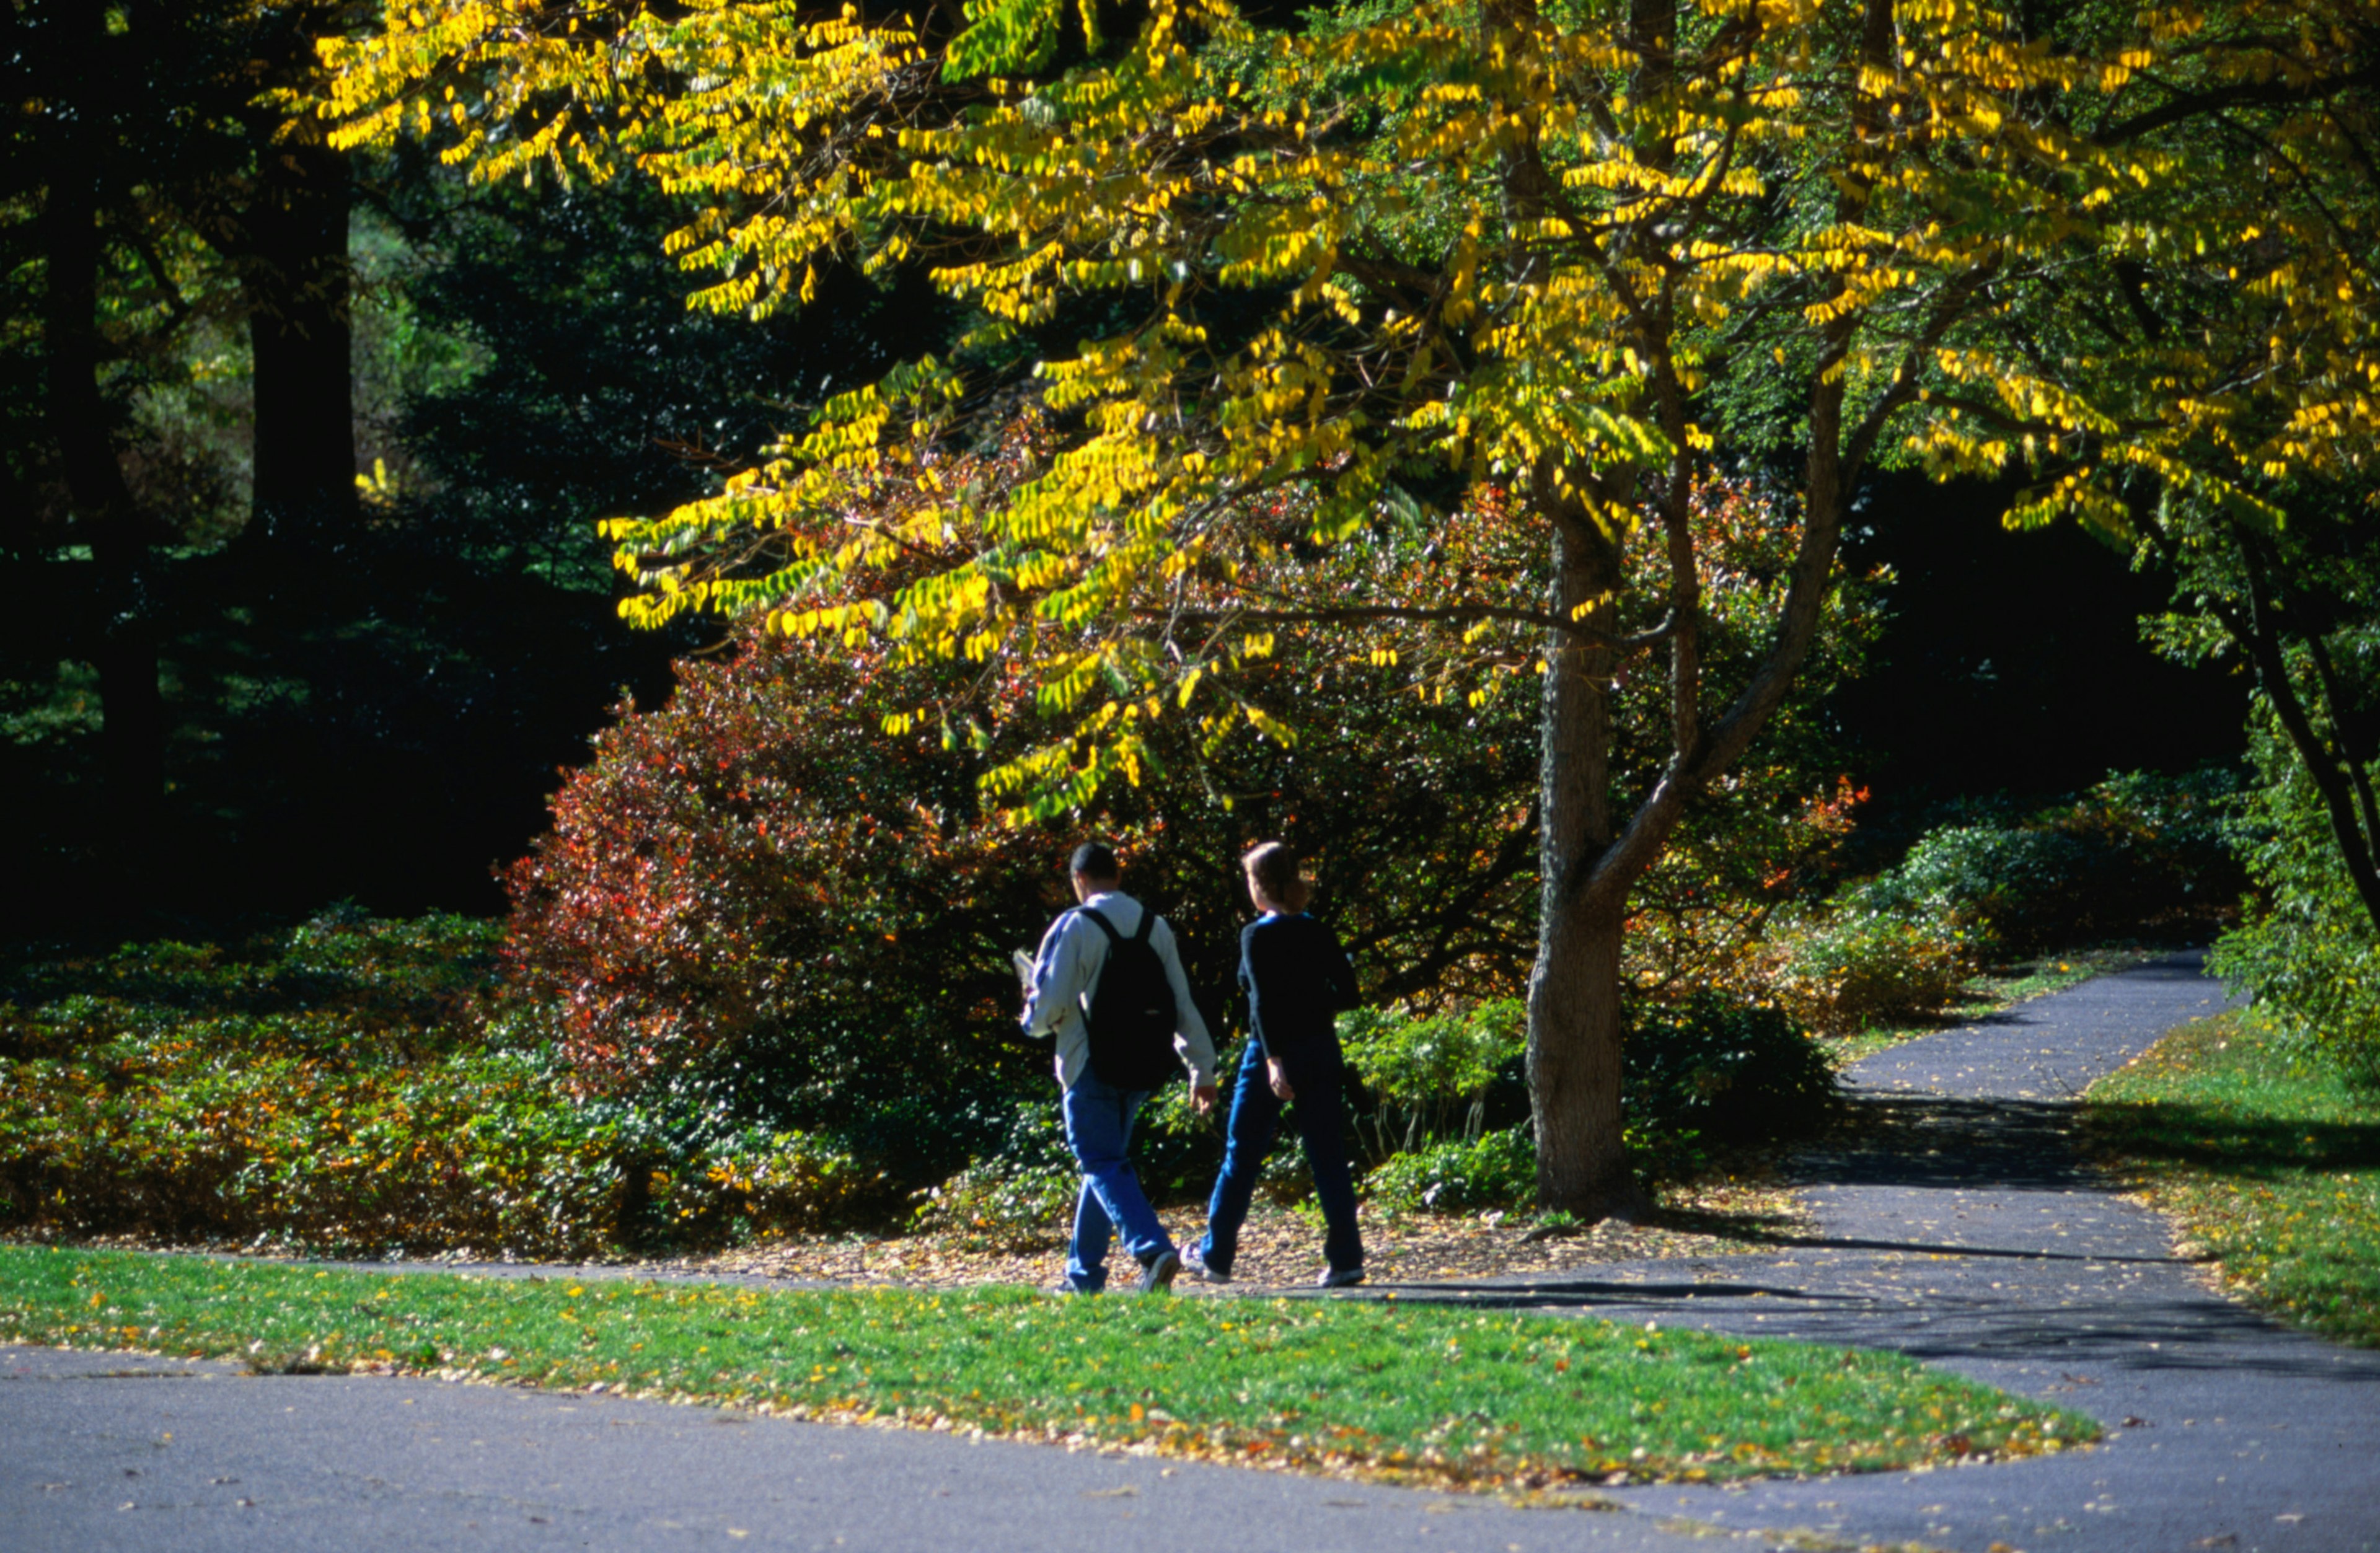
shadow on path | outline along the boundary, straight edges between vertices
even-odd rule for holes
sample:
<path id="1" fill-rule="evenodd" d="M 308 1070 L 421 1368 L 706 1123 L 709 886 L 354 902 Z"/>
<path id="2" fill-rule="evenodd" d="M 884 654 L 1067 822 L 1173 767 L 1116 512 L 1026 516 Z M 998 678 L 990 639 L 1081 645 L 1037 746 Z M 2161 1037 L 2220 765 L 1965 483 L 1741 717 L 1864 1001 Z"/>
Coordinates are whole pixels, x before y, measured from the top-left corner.
<path id="1" fill-rule="evenodd" d="M 1772 1249 L 1688 1262 L 1607 1266 L 1564 1274 L 1395 1290 L 1401 1300 L 1430 1297 L 1892 1350 L 2095 1415 L 2107 1433 L 2095 1449 L 1976 1471 L 1711 1489 L 1619 1488 L 1630 1506 L 1736 1528 L 1799 1526 L 1861 1544 L 1903 1540 L 1945 1549 L 2178 1553 L 2195 1548 L 2369 1553 L 2380 1541 L 2380 1356 L 2285 1329 L 2223 1297 L 2201 1265 L 2174 1254 L 2172 1230 L 2079 1147 L 2080 1093 L 2186 1021 L 2219 1011 L 2226 999 L 2192 956 L 2173 956 L 2018 1006 L 1989 1021 L 1917 1038 L 1852 1065 L 1841 1124 L 1791 1159 L 1788 1172 L 1815 1228 L 1706 1215 L 1696 1223 Z M 2315 1157 L 2348 1168 L 2380 1156 L 2380 1128 L 2348 1126 L 2235 1137 L 2179 1112 L 2154 1118 L 2169 1149 L 2211 1151 L 2238 1171 Z"/>

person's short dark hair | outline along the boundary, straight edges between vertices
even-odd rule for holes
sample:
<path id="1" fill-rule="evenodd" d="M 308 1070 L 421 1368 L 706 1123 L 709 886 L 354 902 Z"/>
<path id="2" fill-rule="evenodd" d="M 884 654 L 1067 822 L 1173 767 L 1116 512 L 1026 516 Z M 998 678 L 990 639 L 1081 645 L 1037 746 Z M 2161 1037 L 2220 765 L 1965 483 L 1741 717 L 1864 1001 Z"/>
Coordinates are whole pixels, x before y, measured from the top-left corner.
<path id="1" fill-rule="evenodd" d="M 1121 867 L 1116 855 L 1112 849 L 1103 843 L 1089 842 L 1080 845 L 1071 854 L 1070 867 L 1072 872 L 1092 880 L 1120 880 Z"/>

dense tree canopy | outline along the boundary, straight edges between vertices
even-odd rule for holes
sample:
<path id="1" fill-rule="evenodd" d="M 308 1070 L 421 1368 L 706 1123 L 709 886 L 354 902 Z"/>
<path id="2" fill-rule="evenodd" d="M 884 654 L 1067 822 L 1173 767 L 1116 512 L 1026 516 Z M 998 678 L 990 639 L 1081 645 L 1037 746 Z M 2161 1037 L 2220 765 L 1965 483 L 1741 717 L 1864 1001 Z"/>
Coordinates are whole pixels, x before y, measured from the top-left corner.
<path id="1" fill-rule="evenodd" d="M 2008 313 L 1999 337 L 1945 358 L 1953 379 L 1927 449 L 1944 467 L 1964 471 L 2022 469 L 2031 482 L 2012 516 L 2020 523 L 2074 513 L 2170 572 L 2183 613 L 2160 628 L 2164 641 L 2185 658 L 2235 649 L 2322 802 L 2342 863 L 2374 927 L 2380 927 L 2380 808 L 2372 796 L 2367 674 L 2342 665 L 2370 613 L 2380 379 L 2380 16 L 2360 0 L 2283 5 L 2240 0 L 2154 14 L 2151 25 L 2171 43 L 2161 65 L 2110 95 L 2089 128 L 2095 142 L 2133 148 L 2159 174 L 2087 261 L 2044 277 Z"/>
<path id="2" fill-rule="evenodd" d="M 676 11 L 459 1 L 389 12 L 381 34 L 330 51 L 342 144 L 449 127 L 450 154 L 492 177 L 637 165 L 698 203 L 671 246 L 715 277 L 698 302 L 762 313 L 810 294 L 823 261 L 920 262 L 979 322 L 957 346 L 837 397 L 806 435 L 715 499 L 617 529 L 653 621 L 689 607 L 768 608 L 789 631 L 887 635 L 905 651 L 1016 664 L 1037 682 L 1049 733 L 990 780 L 1045 814 L 1138 772 L 1152 721 L 1184 708 L 1212 734 L 1269 715 L 1232 686 L 1299 626 L 1372 624 L 1365 652 L 1408 665 L 1428 693 L 1483 697 L 1487 676 L 1524 668 L 1541 680 L 1539 951 L 1531 996 L 1531 1073 L 1545 1200 L 1587 1213 L 1629 1204 L 1617 1105 L 1620 942 L 1628 896 L 1694 800 L 1738 760 L 1784 698 L 1821 618 L 1847 505 L 1894 426 L 2014 280 L 2096 243 L 2101 212 L 2155 171 L 2074 129 L 2070 96 L 2119 91 L 2147 53 L 2079 54 L 2007 15 L 1965 3 L 1435 4 L 1350 7 L 1271 32 L 1220 5 L 1157 4 L 1133 24 L 1019 0 L 950 15 L 851 8 L 833 18 L 722 0 Z M 1765 454 L 1789 470 L 1794 536 L 1764 650 L 1738 675 L 1715 675 L 1707 661 L 1695 494 L 1708 470 Z M 939 484 L 932 446 L 1024 364 L 1071 434 L 1038 477 L 998 502 Z M 1417 601 L 1392 555 L 1469 511 L 1534 564 L 1431 575 L 1442 596 Z M 1612 769 L 1612 691 L 1650 661 L 1666 684 L 1670 747 L 1632 772 Z M 890 454 L 938 497 L 903 526 L 803 521 L 849 507 L 853 472 Z M 1279 563 L 1382 540 L 1390 564 Z M 965 530 L 983 538 L 923 578 L 909 564 Z M 1630 576 L 1637 548 L 1662 558 L 1650 588 Z"/>

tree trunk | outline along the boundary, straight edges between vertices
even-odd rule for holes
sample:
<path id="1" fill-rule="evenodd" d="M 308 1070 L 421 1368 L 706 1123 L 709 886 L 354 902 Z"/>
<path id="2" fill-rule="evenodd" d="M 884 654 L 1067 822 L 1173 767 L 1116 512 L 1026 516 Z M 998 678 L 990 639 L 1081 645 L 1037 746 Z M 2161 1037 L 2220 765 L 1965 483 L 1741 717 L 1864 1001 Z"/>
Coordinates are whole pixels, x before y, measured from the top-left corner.
<path id="1" fill-rule="evenodd" d="M 356 509 L 356 457 L 351 405 L 350 278 L 347 233 L 351 197 L 346 157 L 318 140 L 272 140 L 272 130 L 260 128 L 258 195 L 242 220 L 243 285 L 249 313 L 253 359 L 253 532 L 261 539 L 304 550 L 338 548 L 349 536 Z"/>
<path id="2" fill-rule="evenodd" d="M 160 818 L 164 786 L 164 710 L 158 683 L 158 631 L 147 527 L 123 474 L 101 384 L 96 286 L 103 250 L 99 225 L 101 147 L 96 141 L 113 127 L 98 98 L 103 86 L 94 12 L 85 52 L 57 85 L 77 103 L 76 129 L 51 141 L 42 218 L 46 289 L 43 320 L 46 425 L 57 446 L 77 529 L 91 546 L 98 577 L 89 657 L 98 671 L 102 709 L 101 765 L 113 844 L 128 859 L 144 856 Z"/>
<path id="3" fill-rule="evenodd" d="M 1623 912 L 1590 903 L 1584 886 L 1613 835 L 1609 804 L 1611 652 L 1557 629 L 1549 633 L 1542 693 L 1540 829 L 1542 885 L 1539 945 L 1528 991 L 1528 1076 L 1536 1134 L 1540 1206 L 1590 1220 L 1641 1212 L 1645 1202 L 1633 1179 L 1622 1145 L 1621 962 Z M 1620 559 L 1615 549 L 1584 516 L 1569 512 L 1555 518 L 1553 604 L 1567 618 L 1593 600 L 1581 623 L 1599 630 L 1609 626 Z"/>
<path id="4" fill-rule="evenodd" d="M 2254 540 L 2234 520 L 2228 527 L 2246 583 L 2244 614 L 2227 613 L 2224 620 L 2254 668 L 2260 685 L 2322 799 L 2342 862 L 2370 919 L 2380 928 L 2380 833 L 2367 835 L 2358 822 L 2356 794 L 2364 780 L 2343 718 L 2350 715 L 2333 694 L 2325 694 L 2337 746 L 2316 728 L 2291 676 L 2283 635 L 2284 601 Z M 2333 693 L 2330 674 L 2317 674 L 2316 689 Z M 2317 654 L 2317 663 L 2326 668 L 2326 657 Z M 2304 633 L 2318 645 L 2318 636 Z"/>

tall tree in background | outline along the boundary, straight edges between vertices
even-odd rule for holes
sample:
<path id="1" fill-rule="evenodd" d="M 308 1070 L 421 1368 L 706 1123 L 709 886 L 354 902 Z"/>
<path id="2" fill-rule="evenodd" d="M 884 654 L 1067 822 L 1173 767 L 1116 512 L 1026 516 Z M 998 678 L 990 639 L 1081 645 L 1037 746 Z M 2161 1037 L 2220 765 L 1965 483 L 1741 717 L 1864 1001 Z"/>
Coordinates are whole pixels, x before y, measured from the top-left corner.
<path id="1" fill-rule="evenodd" d="M 318 0 L 283 0 L 254 8 L 246 42 L 252 93 L 239 114 L 255 163 L 236 208 L 221 215 L 219 242 L 238 269 L 250 327 L 255 423 L 252 520 L 257 539 L 310 547 L 338 544 L 355 518 L 357 461 L 351 399 L 349 223 L 352 194 L 347 153 L 331 145 L 319 118 L 289 111 L 287 100 L 315 85 L 317 42 L 353 20 L 362 6 Z"/>
<path id="2" fill-rule="evenodd" d="M 2174 578 L 2176 613 L 2156 628 L 2164 645 L 2188 660 L 2235 650 L 2252 672 L 2265 709 L 2313 789 L 2371 936 L 2380 936 L 2380 806 L 2372 788 L 2380 739 L 2367 653 L 2380 611 L 2380 11 L 2365 0 L 2222 0 L 2152 10 L 2147 29 L 2168 42 L 2164 67 L 2131 77 L 2098 103 L 2087 130 L 2096 143 L 2124 148 L 2157 169 L 2109 244 L 2087 261 L 2039 278 L 2003 316 L 2010 328 L 1950 358 L 1929 447 L 1945 470 L 2022 470 L 2033 482 L 2010 517 L 2019 526 L 2072 515 L 2138 551 Z"/>
<path id="3" fill-rule="evenodd" d="M 102 709 L 101 765 L 117 850 L 130 859 L 152 845 L 166 781 L 159 658 L 181 565 L 160 548 L 206 548 L 182 489 L 125 446 L 131 398 L 199 318 L 245 314 L 254 344 L 253 505 L 268 532 L 285 508 L 333 522 L 355 502 L 347 325 L 346 154 L 328 148 L 317 124 L 270 100 L 311 79 L 317 35 L 353 7 L 270 0 L 103 4 L 22 0 L 6 11 L 7 191 L 14 203 L 8 237 L 40 296 L 40 432 L 8 449 L 17 508 L 9 539 L 20 563 L 91 574 L 89 585 L 46 579 L 26 592 L 76 601 L 55 649 L 94 663 Z"/>
<path id="4" fill-rule="evenodd" d="M 128 479 L 116 443 L 122 406 L 111 402 L 105 378 L 123 345 L 103 334 L 103 290 L 115 286 L 117 265 L 127 262 L 155 293 L 156 310 L 170 316 L 180 301 L 138 193 L 209 163 L 211 127 L 172 144 L 158 119 L 156 67 L 173 57 L 174 40 L 162 28 L 134 38 L 128 12 L 94 6 L 53 3 L 13 6 L 9 13 L 9 195 L 38 216 L 16 228 L 24 259 L 42 273 L 40 421 L 48 456 L 11 459 L 25 504 L 16 515 L 15 548 L 20 556 L 74 545 L 87 551 L 88 586 L 40 588 L 78 597 L 67 647 L 94 664 L 103 712 L 100 764 L 113 821 L 127 854 L 135 855 L 152 840 L 164 787 L 164 715 L 157 680 L 162 582 L 152 549 L 171 529 Z M 56 521 L 44 527 L 36 516 L 44 486 L 58 492 Z"/>
<path id="5" fill-rule="evenodd" d="M 805 438 L 711 501 L 616 528 L 650 622 L 695 607 L 769 611 L 789 631 L 888 636 L 900 654 L 957 655 L 1032 678 L 1052 732 L 991 777 L 992 792 L 1047 815 L 1140 770 L 1154 718 L 1195 715 L 1211 740 L 1244 722 L 1294 738 L 1234 684 L 1301 628 L 1364 626 L 1365 657 L 1407 667 L 1420 694 L 1483 697 L 1500 673 L 1539 679 L 1541 894 L 1528 1053 L 1543 1203 L 1591 1218 L 1636 1205 L 1620 1137 L 1621 950 L 1628 897 L 1696 798 L 1741 758 L 1793 684 L 1824 609 L 1848 505 L 1937 360 L 2052 246 L 2081 242 L 2128 169 L 2058 122 L 2070 89 L 2112 78 L 1963 0 L 1600 0 L 1543 12 L 1527 0 L 1349 6 L 1286 34 L 1255 30 L 1226 5 L 1158 0 L 1128 36 L 1038 0 L 909 13 L 890 6 L 818 21 L 778 5 L 711 0 L 681 10 L 449 0 L 387 10 L 379 35 L 328 50 L 343 145 L 439 128 L 483 176 L 602 176 L 633 164 L 702 204 L 672 246 L 717 275 L 698 304 L 761 313 L 807 297 L 826 262 L 922 263 L 980 322 L 960 345 L 840 396 Z M 1696 557 L 1729 506 L 1697 502 L 1712 473 L 1763 456 L 1779 472 L 1795 528 L 1764 645 L 1743 673 L 1719 682 L 1707 663 Z M 936 449 L 1023 370 L 1067 437 L 1038 476 L 1001 496 L 941 482 Z M 1444 568 L 1416 599 L 1402 570 L 1281 563 L 1392 539 L 1419 552 L 1459 515 L 1533 558 L 1524 567 Z M 1669 748 L 1644 767 L 1614 768 L 1614 688 L 1649 673 L 1664 683 Z M 897 525 L 868 519 L 852 481 L 891 458 L 929 496 Z M 1631 552 L 1651 552 L 1654 586 L 1632 585 Z M 920 580 L 915 557 L 958 549 Z"/>

